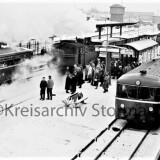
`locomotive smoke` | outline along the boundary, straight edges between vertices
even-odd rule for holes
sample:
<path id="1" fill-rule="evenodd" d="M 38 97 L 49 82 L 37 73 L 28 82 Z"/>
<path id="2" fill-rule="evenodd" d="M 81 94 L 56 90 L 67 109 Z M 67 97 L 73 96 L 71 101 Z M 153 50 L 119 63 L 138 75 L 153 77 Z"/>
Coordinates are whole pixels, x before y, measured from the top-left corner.
<path id="1" fill-rule="evenodd" d="M 47 54 L 48 55 L 41 56 L 37 56 L 30 59 L 26 59 L 22 64 L 23 65 L 19 65 L 16 69 L 12 76 L 12 80 L 20 80 L 25 79 L 33 75 L 31 75 L 31 74 L 41 69 L 40 66 L 44 66 L 45 65 L 46 67 L 47 62 L 51 60 L 52 58 L 52 56 Z"/>
<path id="2" fill-rule="evenodd" d="M 3 14 L 0 15 L 1 22 L 0 23 L 0 33 L 1 41 L 4 41 L 11 44 L 11 43 L 18 42 L 26 40 L 28 41 L 33 38 L 37 40 L 37 39 L 40 40 L 49 39 L 53 34 L 58 36 L 62 38 L 71 35 L 69 36 L 74 36 L 74 37 L 83 35 L 86 33 L 95 31 L 95 24 L 91 24 L 91 21 L 86 21 L 86 17 L 82 12 L 75 9 L 71 5 L 73 4 L 55 3 L 1 3 L 0 8 L 0 9 Z"/>
<path id="3" fill-rule="evenodd" d="M 86 16 L 81 12 L 77 10 L 70 6 L 72 4 L 52 3 L 1 3 L 0 9 L 3 14 L 0 15 L 1 22 L 0 23 L 0 41 L 4 41 L 11 45 L 14 43 L 16 44 L 22 41 L 28 42 L 29 40 L 33 38 L 37 40 L 44 41 L 45 39 L 49 40 L 49 36 L 56 35 L 61 38 L 65 38 L 71 36 L 81 36 L 89 32 L 93 32 L 95 29 L 95 25 L 90 22 L 91 21 L 86 21 Z M 44 75 L 47 79 L 49 74 L 52 76 L 55 82 L 55 93 L 56 91 L 56 86 L 58 91 L 60 86 L 64 86 L 64 76 L 60 75 L 57 71 L 57 67 L 58 63 L 63 63 L 58 59 L 56 66 L 52 64 L 51 69 L 48 68 L 47 71 L 43 75 L 37 76 L 37 78 L 30 79 L 29 81 L 23 80 L 25 81 L 16 81 L 10 85 L 2 85 L 0 89 L 1 100 L 9 97 L 15 96 L 19 94 L 24 93 L 25 95 L 26 90 L 31 90 L 32 88 L 32 92 L 39 93 L 39 82 Z M 26 67 L 19 67 L 13 75 L 13 79 L 23 79 L 29 75 L 27 68 L 27 64 L 34 66 L 40 64 L 39 57 L 30 60 L 26 60 Z M 54 58 L 51 56 L 47 56 L 49 57 L 44 56 L 42 59 L 43 60 Z"/>
<path id="4" fill-rule="evenodd" d="M 4 83 L 1 87 L 0 85 L 0 92 L 1 98 L 0 96 L 0 101 L 12 97 L 17 97 L 24 94 L 31 92 L 31 94 L 35 95 L 39 94 L 39 84 L 42 78 L 42 77 L 46 77 L 46 81 L 47 80 L 49 75 L 51 75 L 56 85 L 54 87 L 54 92 L 56 92 L 58 91 L 60 86 L 64 86 L 64 76 L 57 72 L 58 63 L 54 64 L 53 63 L 48 66 L 44 71 L 39 71 L 35 72 L 32 74 L 30 74 L 30 68 L 33 67 L 31 68 L 37 69 L 34 67 L 38 67 L 43 64 L 47 64 L 46 63 L 54 58 L 52 55 L 45 55 L 43 56 L 38 57 L 34 57 L 31 59 L 26 59 L 23 64 L 23 68 L 22 66 L 17 67 L 16 71 L 13 73 L 12 80 L 14 80 L 14 81 L 11 85 L 5 84 Z M 32 77 L 34 78 L 26 79 L 28 77 Z"/>

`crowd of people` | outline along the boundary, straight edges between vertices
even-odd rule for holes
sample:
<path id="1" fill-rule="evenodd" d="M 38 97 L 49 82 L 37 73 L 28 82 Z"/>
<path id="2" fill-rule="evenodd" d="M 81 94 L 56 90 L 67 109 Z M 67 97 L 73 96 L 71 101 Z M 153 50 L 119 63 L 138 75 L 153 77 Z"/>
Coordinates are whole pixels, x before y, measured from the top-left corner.
<path id="1" fill-rule="evenodd" d="M 123 75 L 141 64 L 134 62 L 125 66 L 122 67 L 122 63 L 120 60 L 111 62 L 111 78 L 108 71 L 105 70 L 105 63 L 104 61 L 100 61 L 99 57 L 98 59 L 94 60 L 92 60 L 89 64 L 84 67 L 78 64 L 74 65 L 73 73 L 70 72 L 68 68 L 66 79 L 65 87 L 66 93 L 69 93 L 70 90 L 71 94 L 75 93 L 76 92 L 76 88 L 78 85 L 80 89 L 81 88 L 83 83 L 86 81 L 92 85 L 93 87 L 94 85 L 96 90 L 99 86 L 102 87 L 103 87 L 104 93 L 108 92 L 108 90 L 110 82 L 110 78 L 117 79 Z"/>
<path id="2" fill-rule="evenodd" d="M 109 83 L 109 73 L 105 71 L 105 65 L 103 60 L 101 63 L 100 59 L 95 60 L 97 61 L 91 61 L 88 66 L 87 64 L 84 68 L 80 65 L 74 65 L 73 73 L 72 73 L 68 71 L 67 74 L 65 86 L 66 93 L 69 93 L 70 90 L 72 95 L 74 93 L 76 92 L 76 88 L 78 85 L 80 89 L 85 81 L 88 81 L 89 84 L 90 82 L 93 87 L 94 85 L 96 90 L 97 89 L 99 85 L 99 81 L 100 82 L 100 86 L 102 86 L 104 90 L 104 93 L 108 91 Z"/>
<path id="3" fill-rule="evenodd" d="M 66 79 L 65 86 L 66 93 L 69 93 L 70 90 L 71 94 L 75 93 L 76 91 L 77 86 L 79 86 L 79 88 L 82 88 L 82 84 L 84 83 L 83 74 L 83 67 L 80 65 L 74 65 L 73 74 L 69 69 L 68 67 L 67 71 L 67 75 Z"/>
<path id="4" fill-rule="evenodd" d="M 89 64 L 84 67 L 81 66 L 83 65 L 75 64 L 73 68 L 72 66 L 72 71 L 68 66 L 67 69 L 65 84 L 65 89 L 67 94 L 68 93 L 74 94 L 76 91 L 77 87 L 82 88 L 83 83 L 86 81 L 96 88 L 97 89 L 99 86 L 103 88 L 104 92 L 103 90 L 104 93 L 108 92 L 108 90 L 110 82 L 111 79 L 112 78 L 117 79 L 126 73 L 138 66 L 139 64 L 135 62 L 132 63 L 122 67 L 122 65 L 121 61 L 118 60 L 118 61 L 111 62 L 111 78 L 110 76 L 109 72 L 106 71 L 105 65 L 104 61 L 100 61 L 100 59 L 95 59 L 97 60 L 92 60 Z M 40 96 L 41 96 L 40 100 L 45 100 L 45 93 L 47 88 L 47 98 L 48 100 L 52 100 L 52 90 L 54 83 L 50 75 L 48 81 L 45 80 L 45 76 L 40 83 Z"/>
<path id="5" fill-rule="evenodd" d="M 141 64 L 137 62 L 132 62 L 131 64 L 129 63 L 128 65 L 124 66 L 120 60 L 116 61 L 112 61 L 111 64 L 111 74 L 113 78 L 117 79 L 123 75 L 124 74 L 135 68 Z"/>

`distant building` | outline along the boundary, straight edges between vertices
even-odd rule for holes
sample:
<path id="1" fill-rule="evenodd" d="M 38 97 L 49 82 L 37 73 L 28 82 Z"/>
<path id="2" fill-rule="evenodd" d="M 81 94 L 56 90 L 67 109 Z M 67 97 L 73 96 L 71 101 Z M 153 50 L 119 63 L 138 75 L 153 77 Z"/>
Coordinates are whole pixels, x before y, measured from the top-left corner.
<path id="1" fill-rule="evenodd" d="M 128 21 L 132 21 L 134 18 L 134 21 L 148 21 L 152 22 L 153 20 L 154 12 L 125 12 L 124 17 L 124 19 Z"/>
<path id="2" fill-rule="evenodd" d="M 153 16 L 153 23 L 155 24 L 159 24 L 160 22 L 160 16 Z"/>
<path id="3" fill-rule="evenodd" d="M 110 7 L 111 21 L 123 22 L 123 17 L 125 13 L 125 7 L 122 6 L 118 4 L 115 4 L 111 6 Z"/>

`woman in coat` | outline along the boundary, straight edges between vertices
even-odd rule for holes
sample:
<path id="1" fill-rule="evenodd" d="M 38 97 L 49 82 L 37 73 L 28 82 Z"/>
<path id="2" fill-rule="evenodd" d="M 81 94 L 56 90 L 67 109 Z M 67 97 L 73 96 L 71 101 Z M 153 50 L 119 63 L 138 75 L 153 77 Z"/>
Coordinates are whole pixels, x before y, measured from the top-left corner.
<path id="1" fill-rule="evenodd" d="M 83 80 L 83 70 L 80 66 L 80 69 L 77 73 L 77 80 L 79 88 L 81 88 L 84 81 Z"/>
<path id="2" fill-rule="evenodd" d="M 97 90 L 98 86 L 100 77 L 100 72 L 99 74 L 100 70 L 98 67 L 95 69 L 94 78 L 94 86 L 96 86 L 95 90 L 96 88 Z"/>
<path id="3" fill-rule="evenodd" d="M 66 78 L 65 87 L 66 93 L 70 93 L 67 91 L 71 89 L 71 78 L 69 73 L 68 73 Z"/>
<path id="4" fill-rule="evenodd" d="M 103 85 L 104 93 L 107 92 L 108 92 L 109 82 L 109 74 L 110 73 L 106 72 L 104 78 Z"/>

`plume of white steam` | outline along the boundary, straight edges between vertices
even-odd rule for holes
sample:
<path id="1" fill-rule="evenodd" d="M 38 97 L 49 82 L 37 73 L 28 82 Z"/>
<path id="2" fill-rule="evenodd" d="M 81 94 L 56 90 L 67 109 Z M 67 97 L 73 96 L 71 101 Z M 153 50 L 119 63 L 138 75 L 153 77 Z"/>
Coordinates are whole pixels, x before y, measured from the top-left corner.
<path id="1" fill-rule="evenodd" d="M 86 16 L 81 12 L 75 9 L 68 4 L 60 3 L 61 4 L 45 3 L 0 3 L 0 41 L 4 41 L 10 44 L 21 41 L 27 41 L 33 38 L 43 40 L 53 35 L 56 35 L 62 38 L 65 34 L 65 38 L 70 36 L 74 37 L 75 36 L 79 36 L 84 35 L 89 32 L 94 32 L 96 28 L 95 29 L 95 24 L 90 21 L 86 21 Z M 21 93 L 31 89 L 34 90 L 33 86 L 39 89 L 39 83 L 41 79 L 35 79 L 31 79 L 30 83 L 26 82 L 21 82 L 17 81 L 9 86 L 4 85 L 0 87 L 0 95 L 3 95 L 0 100 L 6 97 L 8 97 L 14 93 Z M 13 75 L 13 79 L 23 79 L 30 75 L 29 67 L 35 67 L 48 61 L 54 57 L 50 56 L 45 56 L 42 58 L 37 57 L 30 60 L 26 60 L 22 67 L 18 67 L 16 71 Z M 63 84 L 64 77 L 58 74 L 56 66 L 52 64 L 51 69 L 48 69 L 45 76 L 51 75 L 54 79 L 57 87 L 59 89 L 58 87 Z M 61 63 L 59 58 L 57 63 Z M 17 86 L 19 90 L 17 92 Z"/>
<path id="2" fill-rule="evenodd" d="M 27 59 L 23 62 L 23 66 L 22 64 L 19 64 L 16 69 L 12 76 L 12 79 L 14 79 L 13 83 L 9 84 L 11 85 L 6 84 L 2 84 L 2 86 L 0 86 L 0 92 L 1 98 L 0 96 L 0 101 L 8 98 L 13 97 L 19 96 L 26 93 L 27 92 L 31 92 L 31 90 L 34 95 L 37 94 L 39 94 L 39 84 L 41 80 L 42 77 L 46 77 L 47 78 L 50 74 L 52 77 L 56 85 L 54 88 L 55 88 L 55 92 L 58 91 L 60 86 L 64 85 L 64 76 L 63 76 L 57 72 L 57 70 L 58 62 L 55 66 L 55 64 L 51 64 L 48 68 L 46 64 L 53 59 L 53 56 L 47 54 L 47 55 L 36 57 L 31 58 L 33 59 Z M 44 65 L 44 63 L 46 67 L 42 68 L 45 70 L 39 71 L 38 70 L 39 66 Z M 28 77 L 33 77 L 29 80 L 25 78 L 30 78 Z M 34 71 L 34 73 L 32 70 L 31 72 L 31 67 Z M 37 69 L 37 73 L 35 70 Z"/>
<path id="3" fill-rule="evenodd" d="M 17 66 L 15 72 L 13 72 L 12 76 L 12 80 L 20 80 L 24 79 L 23 80 L 27 78 L 32 77 L 35 73 L 36 72 L 37 72 L 47 67 L 47 63 L 53 59 L 53 56 L 48 54 L 43 55 L 45 56 L 38 56 L 34 57 L 31 59 L 27 59 L 23 62 L 18 65 Z"/>
<path id="4" fill-rule="evenodd" d="M 44 39 L 48 38 L 54 34 L 61 37 L 65 34 L 69 36 L 80 36 L 83 34 L 90 32 L 94 32 L 96 28 L 95 27 L 95 23 L 86 20 L 86 16 L 80 11 L 75 9 L 68 4 L 60 3 L 61 4 L 55 3 L 1 3 L 0 6 L 0 41 L 4 41 L 10 43 L 17 41 L 26 40 L 30 40 L 31 38 L 38 39 Z"/>

